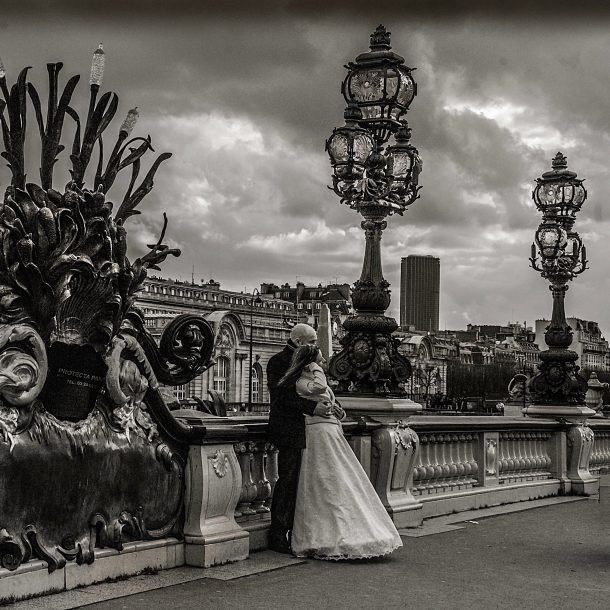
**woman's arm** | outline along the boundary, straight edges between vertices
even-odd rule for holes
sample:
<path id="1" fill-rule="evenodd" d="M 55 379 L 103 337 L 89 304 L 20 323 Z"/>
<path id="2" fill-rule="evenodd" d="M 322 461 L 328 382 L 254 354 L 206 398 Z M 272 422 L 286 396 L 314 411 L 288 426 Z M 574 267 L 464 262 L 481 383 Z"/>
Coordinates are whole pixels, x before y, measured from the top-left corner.
<path id="1" fill-rule="evenodd" d="M 326 393 L 330 391 L 325 375 L 321 369 L 317 368 L 312 368 L 311 372 L 313 376 L 313 378 L 310 377 L 307 381 L 306 386 L 310 394 L 317 395 Z"/>

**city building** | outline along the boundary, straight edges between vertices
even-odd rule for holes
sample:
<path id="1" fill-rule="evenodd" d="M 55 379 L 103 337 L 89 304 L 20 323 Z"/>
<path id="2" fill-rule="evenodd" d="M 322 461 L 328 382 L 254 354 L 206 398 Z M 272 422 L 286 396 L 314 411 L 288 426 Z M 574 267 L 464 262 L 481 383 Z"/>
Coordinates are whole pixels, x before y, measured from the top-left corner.
<path id="1" fill-rule="evenodd" d="M 400 308 L 400 327 L 407 327 L 412 326 L 419 331 L 437 331 L 439 327 L 440 266 L 440 259 L 429 255 L 422 256 L 418 255 L 410 255 L 401 259 Z"/>
<path id="2" fill-rule="evenodd" d="M 344 320 L 354 312 L 351 300 L 350 285 L 346 283 L 342 284 L 335 283 L 326 285 L 308 286 L 301 282 L 297 282 L 295 287 L 287 283 L 280 286 L 272 283 L 262 283 L 260 291 L 261 295 L 272 297 L 288 301 L 294 305 L 299 321 L 309 324 L 317 329 L 321 307 L 323 303 L 327 304 L 331 313 L 333 340 L 338 339 L 342 334 L 342 325 Z"/>
<path id="3" fill-rule="evenodd" d="M 570 317 L 566 319 L 573 332 L 573 340 L 569 349 L 577 353 L 579 357 L 577 364 L 584 370 L 610 372 L 610 352 L 608 341 L 604 338 L 597 322 L 583 320 L 578 318 Z M 536 320 L 535 330 L 536 342 L 541 350 L 547 349 L 544 337 L 545 331 L 551 321 L 544 319 Z"/>
<path id="4" fill-rule="evenodd" d="M 209 399 L 208 390 L 213 389 L 220 393 L 227 403 L 245 404 L 249 402 L 250 386 L 250 374 L 252 381 L 252 403 L 265 403 L 269 401 L 266 374 L 266 366 L 270 357 L 281 350 L 288 339 L 290 330 L 296 321 L 294 304 L 270 294 L 261 295 L 258 299 L 255 295 L 221 289 L 220 283 L 213 280 L 199 284 L 151 276 L 146 280 L 143 291 L 138 295 L 137 306 L 144 312 L 146 329 L 158 340 L 167 324 L 177 315 L 188 313 L 201 315 L 212 324 L 216 338 L 214 356 L 216 364 L 188 384 L 172 388 L 175 398 L 179 400 L 198 398 L 204 400 Z M 252 344 L 252 361 L 250 370 L 250 344 Z"/>
<path id="5" fill-rule="evenodd" d="M 539 362 L 539 349 L 536 343 L 536 334 L 532 328 L 527 326 L 527 322 L 510 322 L 506 325 L 476 324 L 468 324 L 466 330 L 448 330 L 440 331 L 435 335 L 449 338 L 453 337 L 458 343 L 460 351 L 459 360 L 466 364 L 497 364 L 511 366 L 518 370 L 533 370 Z"/>

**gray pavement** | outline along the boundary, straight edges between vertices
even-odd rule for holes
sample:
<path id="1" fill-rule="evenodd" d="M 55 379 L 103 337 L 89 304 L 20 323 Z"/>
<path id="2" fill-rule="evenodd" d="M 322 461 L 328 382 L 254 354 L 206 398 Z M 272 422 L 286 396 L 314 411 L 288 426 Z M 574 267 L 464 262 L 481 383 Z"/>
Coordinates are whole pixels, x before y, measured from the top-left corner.
<path id="1" fill-rule="evenodd" d="M 247 562 L 200 571 L 189 568 L 168 571 L 155 576 L 142 576 L 112 585 L 102 585 L 12 605 L 10 610 L 26 610 L 27 606 L 42 608 L 132 609 L 169 608 L 173 610 L 212 608 L 220 610 L 296 609 L 386 609 L 419 608 L 448 609 L 533 608 L 610 609 L 610 504 L 592 499 L 566 502 L 556 498 L 550 506 L 546 500 L 443 517 L 426 523 L 426 536 L 405 530 L 404 546 L 389 557 L 377 560 L 350 562 L 297 561 L 271 552 L 253 554 Z M 115 599 L 95 603 L 96 592 L 117 585 Z M 78 603 L 67 598 L 71 594 L 86 594 Z M 172 584 L 172 573 L 184 582 Z M 502 514 L 506 510 L 519 511 Z"/>

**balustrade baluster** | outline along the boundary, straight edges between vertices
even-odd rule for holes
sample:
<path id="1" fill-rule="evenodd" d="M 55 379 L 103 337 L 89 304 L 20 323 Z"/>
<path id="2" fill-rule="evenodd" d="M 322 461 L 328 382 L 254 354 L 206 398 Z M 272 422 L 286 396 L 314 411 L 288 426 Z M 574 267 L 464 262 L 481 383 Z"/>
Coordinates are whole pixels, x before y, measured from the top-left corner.
<path id="1" fill-rule="evenodd" d="M 471 467 L 467 460 L 466 435 L 462 433 L 458 435 L 458 463 L 459 485 L 464 487 L 471 472 Z"/>
<path id="2" fill-rule="evenodd" d="M 500 481 L 508 478 L 509 456 L 508 434 L 505 431 L 499 434 L 499 445 L 500 443 L 499 451 L 498 468 Z"/>
<path id="3" fill-rule="evenodd" d="M 253 450 L 252 473 L 257 490 L 257 494 L 252 503 L 251 508 L 258 514 L 267 513 L 271 510 L 264 503 L 269 500 L 271 496 L 271 486 L 269 481 L 266 476 L 265 469 L 265 446 L 264 442 L 258 442 L 256 443 L 251 443 Z"/>
<path id="4" fill-rule="evenodd" d="M 450 464 L 449 466 L 450 459 L 449 455 L 450 447 L 450 434 L 445 434 L 440 436 L 440 460 L 442 476 L 441 481 L 443 488 L 448 488 L 451 482 L 450 479 Z"/>
<path id="5" fill-rule="evenodd" d="M 441 435 L 432 435 L 431 439 L 433 443 L 433 462 L 434 466 L 433 487 L 437 490 L 443 486 L 441 481 L 443 473 L 442 465 L 441 460 L 441 443 L 440 439 Z"/>
<path id="6" fill-rule="evenodd" d="M 544 461 L 543 454 L 543 437 L 542 433 L 536 432 L 533 435 L 533 453 L 534 465 L 533 463 L 534 474 L 538 475 L 542 474 Z"/>
<path id="7" fill-rule="evenodd" d="M 458 478 L 458 435 L 456 434 L 449 435 L 450 439 L 449 450 L 449 475 L 452 480 L 452 486 L 456 486 L 459 485 Z"/>
<path id="8" fill-rule="evenodd" d="M 478 439 L 478 434 L 469 434 L 469 460 L 471 467 L 473 473 L 470 482 L 473 485 L 477 485 L 478 481 L 477 474 L 478 476 L 479 467 L 478 463 L 475 457 L 475 443 Z"/>
<path id="9" fill-rule="evenodd" d="M 265 452 L 264 456 L 265 462 L 265 471 L 270 484 L 270 493 L 268 498 L 265 502 L 266 507 L 270 507 L 272 501 L 274 488 L 278 479 L 278 471 L 277 460 L 278 450 L 270 443 L 265 444 Z"/>
<path id="10" fill-rule="evenodd" d="M 413 487 L 412 491 L 420 495 L 424 489 L 424 486 L 426 474 L 426 461 L 428 445 L 427 436 L 423 434 L 420 437 L 420 451 L 418 452 L 417 459 L 414 469 L 413 480 Z"/>
<path id="11" fill-rule="evenodd" d="M 532 476 L 532 470 L 534 470 L 534 457 L 532 443 L 533 434 L 530 432 L 523 432 L 523 455 L 524 471 L 527 476 Z"/>
<path id="12" fill-rule="evenodd" d="M 509 479 L 511 479 L 515 476 L 518 466 L 518 462 L 516 456 L 516 445 L 517 441 L 514 432 L 509 432 L 507 436 L 508 458 L 508 463 L 507 474 L 509 475 Z"/>
<path id="13" fill-rule="evenodd" d="M 517 441 L 516 448 L 516 473 L 519 475 L 524 475 L 526 472 L 526 466 L 524 454 L 524 444 L 525 440 L 524 438 L 525 434 L 518 431 L 515 435 Z"/>
<path id="14" fill-rule="evenodd" d="M 550 440 L 552 436 L 551 433 L 543 432 L 544 444 L 543 443 L 544 451 L 543 455 L 544 461 L 543 467 L 548 475 L 550 476 L 550 472 L 547 472 L 550 470 L 552 462 L 549 445 Z"/>
<path id="15" fill-rule="evenodd" d="M 251 468 L 253 456 L 250 450 L 250 443 L 244 442 L 235 445 L 235 451 L 237 455 L 242 475 L 242 490 L 238 504 L 235 511 L 235 517 L 256 515 L 256 511 L 251 508 L 251 503 L 256 497 L 257 493 L 257 489 L 252 479 L 252 473 Z"/>

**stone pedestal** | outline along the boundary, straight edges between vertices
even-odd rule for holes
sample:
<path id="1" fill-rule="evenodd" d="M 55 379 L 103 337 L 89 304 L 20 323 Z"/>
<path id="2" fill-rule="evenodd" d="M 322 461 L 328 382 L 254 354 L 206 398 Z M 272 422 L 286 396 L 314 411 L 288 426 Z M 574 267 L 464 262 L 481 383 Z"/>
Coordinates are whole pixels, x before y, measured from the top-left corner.
<path id="1" fill-rule="evenodd" d="M 593 446 L 594 436 L 593 431 L 586 424 L 588 418 L 595 415 L 595 411 L 584 405 L 541 405 L 531 404 L 523 410 L 524 414 L 531 417 L 542 417 L 560 420 L 565 426 L 565 432 L 567 455 L 567 467 L 565 475 L 569 482 L 572 493 L 583 495 L 590 495 L 598 491 L 598 479 L 589 473 L 589 460 Z"/>
<path id="2" fill-rule="evenodd" d="M 524 409 L 523 401 L 505 401 L 504 406 L 504 417 L 524 417 L 523 409 Z"/>
<path id="3" fill-rule="evenodd" d="M 406 424 L 405 419 L 422 410 L 422 406 L 408 399 L 342 396 L 339 400 L 350 417 L 363 417 L 382 424 L 381 428 L 374 431 L 370 443 L 361 443 L 354 447 L 378 494 L 397 527 L 416 527 L 422 523 L 421 509 L 423 505 L 412 496 L 413 476 L 415 463 L 419 449 L 419 440 L 417 434 Z M 370 454 L 370 468 L 367 468 L 366 457 Z"/>
<path id="4" fill-rule="evenodd" d="M 186 515 L 184 528 L 185 548 L 185 561 L 186 565 L 206 567 L 246 559 L 249 553 L 249 534 L 236 523 L 234 515 L 241 491 L 242 483 L 241 471 L 232 443 L 216 444 L 190 447 L 186 472 L 186 491 L 185 495 Z"/>
<path id="5" fill-rule="evenodd" d="M 423 409 L 420 404 L 409 399 L 401 398 L 387 398 L 372 396 L 348 396 L 337 397 L 348 414 L 353 417 L 370 417 L 372 420 L 384 423 L 396 423 L 413 415 L 421 413 Z"/>
<path id="6" fill-rule="evenodd" d="M 583 423 L 571 425 L 568 429 L 567 434 L 568 460 L 567 465 L 567 475 L 571 481 L 572 489 L 573 493 L 581 495 L 590 495 L 596 493 L 599 488 L 599 480 L 591 475 L 589 471 L 589 462 L 594 440 L 594 434 L 592 430 Z"/>

